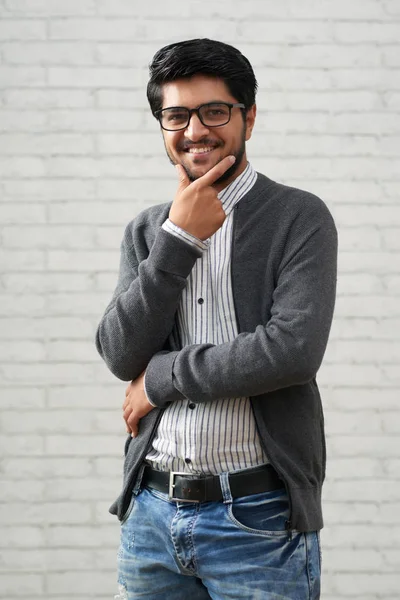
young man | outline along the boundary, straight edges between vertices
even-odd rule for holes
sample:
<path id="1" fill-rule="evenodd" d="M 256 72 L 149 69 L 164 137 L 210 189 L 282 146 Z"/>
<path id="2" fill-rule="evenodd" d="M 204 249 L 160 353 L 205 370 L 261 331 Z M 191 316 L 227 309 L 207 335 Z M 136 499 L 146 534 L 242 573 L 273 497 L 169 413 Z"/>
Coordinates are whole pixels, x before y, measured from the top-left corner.
<path id="1" fill-rule="evenodd" d="M 337 234 L 332 218 L 322 200 L 307 192 L 284 186 L 255 171 L 247 161 L 245 143 L 251 137 L 256 115 L 255 96 L 257 83 L 250 63 L 237 49 L 222 43 L 200 38 L 163 47 L 151 62 L 148 97 L 152 113 L 159 122 L 168 158 L 176 167 L 179 182 L 174 202 L 146 209 L 127 226 L 122 243 L 119 281 L 97 331 L 97 348 L 114 375 L 129 382 L 122 411 L 129 435 L 125 447 L 124 484 L 122 493 L 109 510 L 121 520 L 121 544 L 118 556 L 120 599 L 217 600 L 300 600 L 320 598 L 319 531 L 322 527 L 321 492 L 325 469 L 325 449 L 322 407 L 315 377 L 324 355 L 334 307 L 336 276 Z"/>

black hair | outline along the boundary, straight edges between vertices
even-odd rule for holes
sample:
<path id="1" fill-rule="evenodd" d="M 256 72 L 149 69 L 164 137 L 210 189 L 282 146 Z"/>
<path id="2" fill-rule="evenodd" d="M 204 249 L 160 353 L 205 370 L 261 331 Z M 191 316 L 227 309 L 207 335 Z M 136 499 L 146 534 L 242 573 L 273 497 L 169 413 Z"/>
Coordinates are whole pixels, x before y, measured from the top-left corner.
<path id="1" fill-rule="evenodd" d="M 171 44 L 160 49 L 155 55 L 150 65 L 150 77 L 147 88 L 147 97 L 153 114 L 162 108 L 162 85 L 178 79 L 189 78 L 199 74 L 203 74 L 223 80 L 233 97 L 239 102 L 245 105 L 245 111 L 249 110 L 254 103 L 257 89 L 257 83 L 253 69 L 247 58 L 237 49 L 223 42 L 203 38 L 189 40 Z"/>

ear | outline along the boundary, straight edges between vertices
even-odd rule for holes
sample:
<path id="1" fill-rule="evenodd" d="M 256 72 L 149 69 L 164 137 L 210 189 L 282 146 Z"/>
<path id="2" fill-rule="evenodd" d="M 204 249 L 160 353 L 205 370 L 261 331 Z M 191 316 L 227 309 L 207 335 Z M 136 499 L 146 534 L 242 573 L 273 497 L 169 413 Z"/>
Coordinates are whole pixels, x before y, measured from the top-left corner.
<path id="1" fill-rule="evenodd" d="M 247 141 L 251 138 L 252 132 L 255 123 L 257 108 L 255 103 L 247 112 L 246 117 L 246 135 L 245 140 Z"/>

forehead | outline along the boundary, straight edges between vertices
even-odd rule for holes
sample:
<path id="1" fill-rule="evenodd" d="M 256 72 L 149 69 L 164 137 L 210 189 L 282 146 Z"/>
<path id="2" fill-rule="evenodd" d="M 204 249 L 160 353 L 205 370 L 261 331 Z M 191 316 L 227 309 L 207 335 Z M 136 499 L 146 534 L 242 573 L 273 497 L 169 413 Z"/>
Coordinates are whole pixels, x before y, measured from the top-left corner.
<path id="1" fill-rule="evenodd" d="M 179 79 L 162 85 L 162 90 L 163 98 L 162 107 L 175 106 L 184 106 L 189 108 L 193 108 L 201 104 L 213 101 L 222 101 L 234 103 L 237 101 L 230 93 L 224 81 L 220 79 L 203 75 L 197 75 L 193 77 L 184 79 Z"/>

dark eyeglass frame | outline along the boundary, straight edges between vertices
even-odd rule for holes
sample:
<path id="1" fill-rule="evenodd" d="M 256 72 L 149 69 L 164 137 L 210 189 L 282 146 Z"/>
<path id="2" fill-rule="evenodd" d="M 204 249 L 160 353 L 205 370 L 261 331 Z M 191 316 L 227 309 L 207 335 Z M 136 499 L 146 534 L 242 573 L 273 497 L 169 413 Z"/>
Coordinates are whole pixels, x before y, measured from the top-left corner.
<path id="1" fill-rule="evenodd" d="M 156 111 L 153 113 L 159 122 L 162 129 L 169 131 L 179 131 L 183 130 L 187 128 L 190 122 L 193 113 L 196 113 L 200 121 L 204 126 L 208 128 L 219 127 L 226 125 L 231 120 L 232 108 L 238 107 L 236 108 L 246 109 L 245 105 L 241 103 L 213 102 L 205 103 L 198 106 L 197 108 L 189 109 L 187 107 L 177 106 L 166 107 L 166 108 Z M 216 125 L 205 124 L 200 114 L 201 109 L 205 106 L 212 106 L 214 105 L 223 105 L 229 107 L 229 114 L 228 119 L 226 122 Z M 187 111 L 188 117 L 186 124 L 182 127 L 170 129 L 163 126 L 162 121 L 162 113 L 172 109 L 179 109 Z"/>

